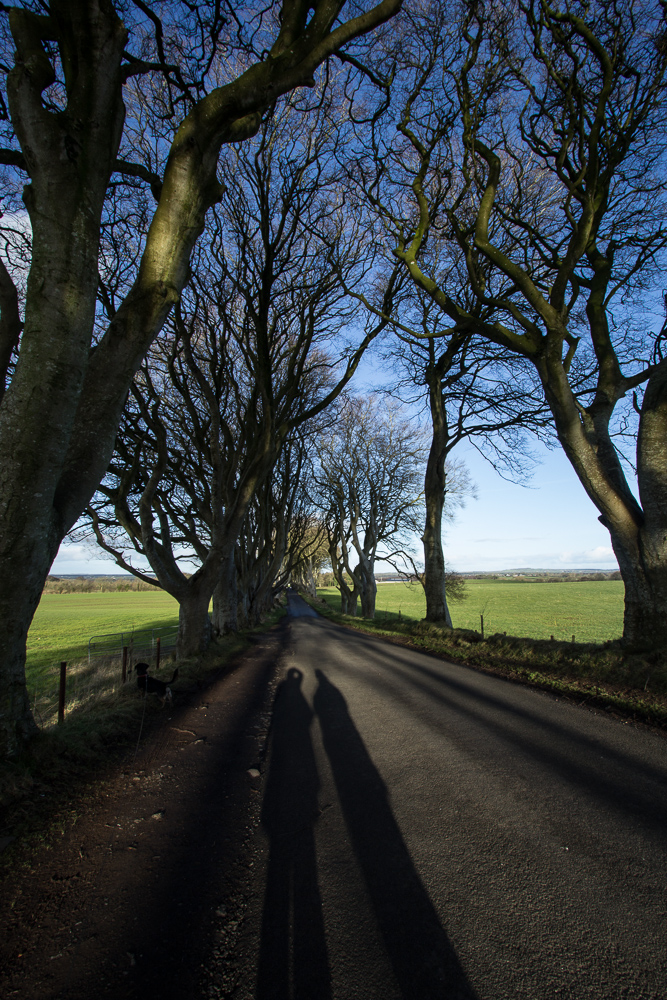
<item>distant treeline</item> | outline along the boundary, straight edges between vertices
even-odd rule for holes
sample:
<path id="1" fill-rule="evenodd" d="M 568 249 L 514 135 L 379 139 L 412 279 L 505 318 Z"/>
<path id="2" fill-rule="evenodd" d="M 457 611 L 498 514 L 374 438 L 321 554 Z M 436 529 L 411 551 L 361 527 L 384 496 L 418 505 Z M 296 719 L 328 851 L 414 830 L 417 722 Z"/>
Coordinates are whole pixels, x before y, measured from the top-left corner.
<path id="1" fill-rule="evenodd" d="M 559 573 L 559 572 L 539 574 L 522 573 L 518 574 L 504 573 L 497 574 L 487 573 L 472 574 L 464 573 L 460 575 L 467 579 L 490 580 L 501 582 L 523 582 L 527 583 L 542 582 L 596 582 L 610 580 L 618 581 L 622 579 L 619 571 L 608 572 L 578 573 L 569 572 Z"/>
<path id="2" fill-rule="evenodd" d="M 94 577 L 65 578 L 54 576 L 48 576 L 43 594 L 66 594 L 75 593 L 149 591 L 160 589 L 135 578 Z M 543 582 L 595 582 L 603 580 L 621 580 L 620 572 L 615 572 L 528 574 L 498 574 L 486 573 L 472 574 L 464 573 L 453 575 L 466 580 L 491 580 L 501 582 L 524 583 Z M 318 573 L 316 582 L 318 587 L 335 587 L 335 580 L 332 573 Z"/>
<path id="3" fill-rule="evenodd" d="M 150 591 L 160 589 L 135 578 L 130 577 L 124 579 L 105 577 L 92 578 L 82 577 L 73 579 L 48 576 L 43 593 L 48 594 L 58 594 L 108 592 Z"/>
<path id="4" fill-rule="evenodd" d="M 503 582 L 523 582 L 527 583 L 540 582 L 596 582 L 610 580 L 622 580 L 620 571 L 598 571 L 588 573 L 566 572 L 540 573 L 467 573 L 452 573 L 451 577 L 455 579 L 474 580 L 485 580 Z M 332 573 L 319 573 L 317 579 L 317 587 L 335 587 L 335 580 Z M 391 574 L 376 574 L 376 582 L 408 582 L 405 577 L 395 576 Z M 418 582 L 414 575 L 409 582 Z"/>

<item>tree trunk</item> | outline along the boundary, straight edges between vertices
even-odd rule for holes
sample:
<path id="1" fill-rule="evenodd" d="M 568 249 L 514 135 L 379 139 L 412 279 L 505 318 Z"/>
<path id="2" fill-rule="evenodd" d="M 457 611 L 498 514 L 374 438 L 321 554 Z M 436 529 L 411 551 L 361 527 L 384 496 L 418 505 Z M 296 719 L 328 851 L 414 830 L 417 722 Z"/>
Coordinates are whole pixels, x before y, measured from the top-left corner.
<path id="1" fill-rule="evenodd" d="M 655 550 L 645 531 L 638 531 L 636 538 L 637 544 L 630 547 L 612 531 L 611 536 L 613 548 L 618 561 L 625 588 L 623 636 L 623 645 L 629 651 L 638 652 L 667 648 L 667 578 L 665 554 Z"/>
<path id="2" fill-rule="evenodd" d="M 424 531 L 422 537 L 424 552 L 424 589 L 426 601 L 426 621 L 443 624 L 451 628 L 452 622 L 446 599 L 445 564 L 442 540 L 442 521 L 445 498 L 446 482 L 445 465 L 447 453 L 448 433 L 445 404 L 442 395 L 440 379 L 434 370 L 429 370 L 427 376 L 432 423 L 432 440 L 425 474 L 424 487 L 426 513 Z"/>
<path id="3" fill-rule="evenodd" d="M 233 555 L 226 558 L 220 576 L 213 594 L 213 610 L 212 617 L 215 635 L 222 635 L 248 628 L 248 614 L 253 575 L 248 554 L 245 550 L 248 538 L 242 533 L 238 538 L 233 548 Z"/>
<path id="4" fill-rule="evenodd" d="M 637 451 L 638 482 L 643 513 L 643 522 L 637 532 L 637 540 L 626 557 L 625 547 L 616 542 L 612 531 L 612 542 L 625 585 L 624 644 L 630 648 L 652 648 L 665 649 L 667 645 L 667 361 L 663 361 L 648 381 L 641 410 Z"/>
<path id="5" fill-rule="evenodd" d="M 247 591 L 241 591 L 237 586 L 238 595 L 237 606 L 237 628 L 242 629 L 248 627 L 249 622 L 248 597 Z"/>
<path id="6" fill-rule="evenodd" d="M 357 603 L 359 595 L 359 591 L 356 587 L 351 590 L 344 581 L 339 583 L 341 596 L 341 613 L 355 617 L 357 613 Z"/>
<path id="7" fill-rule="evenodd" d="M 33 249 L 26 298 L 25 323 L 15 373 L 2 399 L 0 415 L 0 612 L 3 630 L 0 693 L 0 740 L 7 753 L 15 753 L 19 740 L 36 729 L 26 704 L 24 673 L 26 634 L 60 540 L 72 525 L 66 495 L 69 484 L 60 479 L 69 448 L 90 347 L 96 304 L 100 218 L 121 135 L 124 115 L 120 67 L 127 34 L 111 5 L 75 4 L 55 0 L 51 6 L 54 23 L 61 29 L 60 50 L 67 67 L 67 109 L 57 114 L 46 111 L 41 92 L 54 78 L 35 15 L 14 7 L 9 16 L 17 52 L 15 65 L 7 78 L 10 111 L 31 180 L 24 188 L 24 201 L 32 223 Z"/>
<path id="8" fill-rule="evenodd" d="M 374 619 L 375 615 L 376 595 L 377 588 L 374 582 L 372 586 L 365 587 L 361 594 L 361 617 L 368 619 Z"/>
<path id="9" fill-rule="evenodd" d="M 374 560 L 366 558 L 355 569 L 355 577 L 358 577 L 360 581 L 360 592 L 361 614 L 362 618 L 374 619 L 377 589 L 374 574 Z"/>
<path id="10" fill-rule="evenodd" d="M 600 512 L 599 520 L 608 529 L 625 588 L 623 645 L 632 650 L 662 649 L 667 642 L 667 450 L 667 359 L 659 364 L 648 382 L 640 415 L 637 451 L 637 473 L 641 502 L 641 506 L 630 491 L 617 453 L 609 434 L 609 425 L 613 410 L 613 400 L 605 405 L 591 406 L 583 418 L 577 408 L 559 358 L 558 360 L 541 373 L 547 399 L 554 415 L 559 439 L 588 496 Z"/>
<path id="11" fill-rule="evenodd" d="M 628 485 L 616 450 L 609 434 L 609 425 L 614 405 L 613 394 L 607 394 L 611 401 L 592 406 L 582 416 L 577 408 L 559 358 L 545 376 L 541 371 L 546 396 L 554 415 L 559 440 L 585 491 L 600 513 L 599 521 L 608 529 L 625 588 L 623 646 L 632 651 L 664 649 L 667 644 L 667 464 L 667 362 L 663 361 L 648 382 L 640 415 L 637 451 L 637 474 L 641 503 L 637 502 Z"/>
<path id="12" fill-rule="evenodd" d="M 313 569 L 312 558 L 309 557 L 304 568 L 304 585 L 309 595 L 313 598 L 317 598 L 317 593 L 315 575 Z"/>
<path id="13" fill-rule="evenodd" d="M 264 615 L 272 609 L 273 603 L 271 586 L 267 587 L 262 586 L 253 597 L 248 614 L 249 623 L 252 627 L 260 624 Z"/>
<path id="14" fill-rule="evenodd" d="M 179 623 L 176 654 L 178 659 L 198 656 L 204 653 L 210 642 L 211 636 L 211 622 L 208 611 L 210 600 L 210 594 L 207 588 L 202 587 L 188 593 L 179 603 Z"/>
<path id="15" fill-rule="evenodd" d="M 345 615 L 356 616 L 357 602 L 359 591 L 355 583 L 354 589 L 350 589 L 345 578 L 345 569 L 338 551 L 338 546 L 332 541 L 329 546 L 330 560 L 335 581 L 338 586 L 341 597 L 341 613 Z"/>
<path id="16" fill-rule="evenodd" d="M 23 743 L 38 731 L 30 708 L 25 671 L 26 641 L 28 629 L 42 594 L 43 584 L 57 549 L 43 538 L 36 540 L 27 532 L 14 547 L 18 558 L 23 560 L 24 573 L 19 581 L 13 574 L 0 573 L 0 613 L 2 624 L 0 639 L 0 734 L 2 753 L 13 756 Z"/>
<path id="17" fill-rule="evenodd" d="M 442 528 L 442 502 L 437 498 L 430 498 L 426 495 L 426 522 L 422 537 L 424 552 L 424 589 L 426 601 L 426 621 L 440 624 L 452 629 L 452 621 L 446 598 L 445 573 L 445 565 L 441 534 Z"/>
<path id="18" fill-rule="evenodd" d="M 224 558 L 220 577 L 213 593 L 213 627 L 216 634 L 222 635 L 238 631 L 238 614 L 239 598 L 237 584 L 237 573 L 235 561 L 235 543 Z"/>

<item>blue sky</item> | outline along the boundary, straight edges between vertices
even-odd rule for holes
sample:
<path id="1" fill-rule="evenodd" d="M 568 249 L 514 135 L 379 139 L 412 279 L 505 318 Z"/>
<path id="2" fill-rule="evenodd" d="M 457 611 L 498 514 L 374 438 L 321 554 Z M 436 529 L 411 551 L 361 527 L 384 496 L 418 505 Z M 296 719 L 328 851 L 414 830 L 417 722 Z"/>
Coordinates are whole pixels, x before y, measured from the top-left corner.
<path id="1" fill-rule="evenodd" d="M 457 457 L 464 458 L 478 487 L 478 499 L 469 501 L 446 531 L 445 540 L 446 557 L 450 568 L 459 571 L 483 570 L 487 571 L 526 567 L 566 570 L 574 568 L 618 569 L 608 534 L 597 519 L 597 511 L 586 495 L 564 454 L 559 448 L 552 452 L 538 445 L 534 450 L 541 460 L 526 488 L 505 482 L 471 447 L 457 449 Z"/>

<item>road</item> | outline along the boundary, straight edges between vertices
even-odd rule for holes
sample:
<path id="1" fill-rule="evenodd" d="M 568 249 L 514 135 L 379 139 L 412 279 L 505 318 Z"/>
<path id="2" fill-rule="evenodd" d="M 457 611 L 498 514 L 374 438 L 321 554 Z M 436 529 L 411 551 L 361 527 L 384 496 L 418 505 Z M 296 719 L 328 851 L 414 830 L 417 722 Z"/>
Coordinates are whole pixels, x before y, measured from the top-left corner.
<path id="1" fill-rule="evenodd" d="M 291 596 L 291 637 L 283 656 L 283 680 L 276 698 L 259 831 L 256 835 L 250 905 L 237 946 L 243 968 L 234 1000 L 356 1000 L 464 1000 L 587 1000 L 663 1000 L 667 995 L 667 822 L 667 740 L 659 734 L 574 705 L 547 694 L 340 628 L 314 615 L 302 599 Z M 217 995 L 213 968 L 210 995 Z"/>
<path id="2" fill-rule="evenodd" d="M 291 621 L 267 633 L 204 690 L 180 690 L 173 710 L 136 752 L 79 797 L 77 809 L 47 843 L 5 876 L 0 893 L 0 996 L 25 1000 L 433 1000 L 664 1000 L 667 996 L 666 844 L 667 816 L 667 740 L 661 734 L 568 703 L 550 695 L 338 627 L 290 595 Z"/>

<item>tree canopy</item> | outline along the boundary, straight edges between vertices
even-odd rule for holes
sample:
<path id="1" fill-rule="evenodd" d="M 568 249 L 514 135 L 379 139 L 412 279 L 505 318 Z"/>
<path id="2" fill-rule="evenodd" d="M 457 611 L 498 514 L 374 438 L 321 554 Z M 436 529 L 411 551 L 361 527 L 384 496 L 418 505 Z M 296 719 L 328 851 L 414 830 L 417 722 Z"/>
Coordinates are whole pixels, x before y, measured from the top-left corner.
<path id="1" fill-rule="evenodd" d="M 90 529 L 123 566 L 134 551 L 149 563 L 131 567 L 178 597 L 182 610 L 181 652 L 201 650 L 213 633 L 254 619 L 291 576 L 309 581 L 325 535 L 331 563 L 348 608 L 374 613 L 374 562 L 383 544 L 398 555 L 421 534 L 429 619 L 448 623 L 442 539 L 443 504 L 456 481 L 454 447 L 468 438 L 509 475 L 525 474 L 520 444 L 532 433 L 557 439 L 609 532 L 625 585 L 624 642 L 628 648 L 660 647 L 667 637 L 667 365 L 662 278 L 667 257 L 666 105 L 667 41 L 664 0 L 494 0 L 406 3 L 397 0 L 271 4 L 133 0 L 28 0 L 0 11 L 4 77 L 0 93 L 0 581 L 0 730 L 8 754 L 35 731 L 25 687 L 25 637 L 54 556 L 68 531 Z M 386 407 L 347 388 L 365 352 L 379 339 L 395 366 Z M 396 401 L 408 387 L 429 404 L 429 440 Z M 196 561 L 193 574 L 182 572 L 184 552 Z"/>

